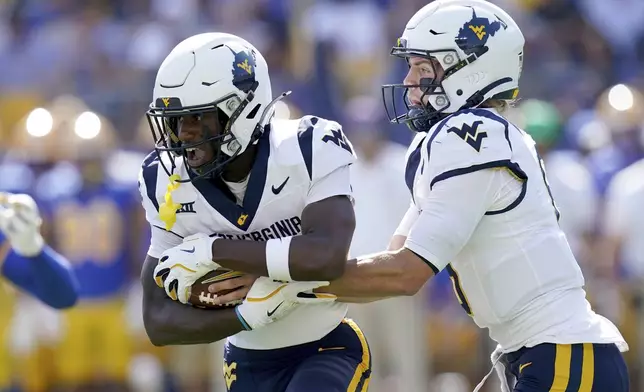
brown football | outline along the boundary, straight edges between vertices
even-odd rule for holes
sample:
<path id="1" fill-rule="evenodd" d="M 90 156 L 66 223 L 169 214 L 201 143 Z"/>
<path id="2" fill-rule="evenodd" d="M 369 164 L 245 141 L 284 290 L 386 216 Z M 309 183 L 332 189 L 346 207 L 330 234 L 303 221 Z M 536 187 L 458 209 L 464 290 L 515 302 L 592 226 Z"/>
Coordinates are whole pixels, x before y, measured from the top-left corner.
<path id="1" fill-rule="evenodd" d="M 215 309 L 222 309 L 232 307 L 241 303 L 243 300 L 239 300 L 226 303 L 222 305 L 214 305 L 213 302 L 215 297 L 229 293 L 238 289 L 224 290 L 217 293 L 209 293 L 208 288 L 211 284 L 242 276 L 244 272 L 233 271 L 225 269 L 218 269 L 210 272 L 197 280 L 191 287 L 189 302 L 194 306 L 202 308 Z"/>

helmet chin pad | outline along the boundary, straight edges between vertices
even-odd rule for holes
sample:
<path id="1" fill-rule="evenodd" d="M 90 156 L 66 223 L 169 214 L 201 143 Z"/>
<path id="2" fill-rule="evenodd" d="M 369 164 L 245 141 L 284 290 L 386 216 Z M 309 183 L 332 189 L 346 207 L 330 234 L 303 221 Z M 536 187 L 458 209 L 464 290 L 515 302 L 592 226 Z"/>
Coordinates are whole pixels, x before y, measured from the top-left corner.
<path id="1" fill-rule="evenodd" d="M 411 129 L 417 132 L 427 132 L 431 127 L 431 123 L 430 119 L 431 115 L 430 108 L 427 108 L 419 106 L 410 106 L 408 113 L 409 120 L 408 125 Z"/>
<path id="2" fill-rule="evenodd" d="M 406 116 L 405 124 L 414 132 L 428 132 L 437 122 L 446 117 L 449 113 L 443 113 L 435 110 L 430 106 L 423 106 L 413 105 L 415 106 L 410 106 Z"/>

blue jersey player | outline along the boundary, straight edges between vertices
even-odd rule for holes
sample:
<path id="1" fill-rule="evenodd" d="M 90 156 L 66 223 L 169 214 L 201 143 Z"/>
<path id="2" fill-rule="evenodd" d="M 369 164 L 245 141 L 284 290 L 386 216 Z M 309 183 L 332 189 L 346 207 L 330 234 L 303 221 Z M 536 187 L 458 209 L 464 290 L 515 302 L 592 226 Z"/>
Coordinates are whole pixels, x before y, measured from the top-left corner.
<path id="1" fill-rule="evenodd" d="M 93 139 L 82 139 L 72 134 L 66 137 L 75 145 L 77 153 L 67 162 L 57 165 L 38 179 L 39 198 L 52 241 L 67 256 L 80 283 L 78 307 L 64 314 L 66 329 L 56 348 L 56 355 L 59 360 L 55 364 L 58 384 L 66 388 L 88 386 L 95 382 L 96 374 L 102 374 L 102 381 L 122 386 L 127 382 L 129 363 L 132 357 L 134 339 L 130 336 L 125 315 L 125 294 L 138 275 L 133 273 L 139 240 L 135 217 L 138 206 L 136 180 L 136 169 L 127 170 L 127 160 L 121 158 L 117 171 L 111 170 L 111 156 L 113 149 L 110 126 L 104 119 L 99 134 Z M 112 172 L 119 173 L 116 179 Z"/>

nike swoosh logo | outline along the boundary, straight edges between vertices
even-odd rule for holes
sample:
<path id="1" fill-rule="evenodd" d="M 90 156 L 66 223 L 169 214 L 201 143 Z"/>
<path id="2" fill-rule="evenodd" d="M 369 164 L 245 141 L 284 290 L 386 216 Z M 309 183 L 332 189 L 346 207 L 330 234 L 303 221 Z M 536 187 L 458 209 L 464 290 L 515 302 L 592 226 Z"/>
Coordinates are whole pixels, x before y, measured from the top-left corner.
<path id="1" fill-rule="evenodd" d="M 181 249 L 181 251 L 183 251 L 187 253 L 193 253 L 195 252 L 195 248 L 193 245 L 192 249 Z"/>
<path id="2" fill-rule="evenodd" d="M 320 347 L 318 350 L 318 352 L 328 351 L 335 350 L 343 350 L 347 348 L 345 347 L 330 347 L 326 348 Z"/>
<path id="3" fill-rule="evenodd" d="M 284 302 L 282 302 L 276 306 L 272 311 L 267 311 L 267 316 L 270 317 L 274 314 L 277 310 Z"/>
<path id="4" fill-rule="evenodd" d="M 531 363 L 533 362 L 529 362 L 519 366 L 519 373 L 521 373 L 525 367 L 527 367 L 533 364 Z"/>
<path id="5" fill-rule="evenodd" d="M 202 81 L 202 85 L 206 86 L 210 86 L 215 84 L 219 82 L 222 79 L 212 82 L 206 82 Z"/>
<path id="6" fill-rule="evenodd" d="M 290 176 L 285 179 L 285 181 L 278 187 L 272 186 L 272 192 L 276 195 L 280 193 L 285 186 L 288 181 L 290 178 Z"/>

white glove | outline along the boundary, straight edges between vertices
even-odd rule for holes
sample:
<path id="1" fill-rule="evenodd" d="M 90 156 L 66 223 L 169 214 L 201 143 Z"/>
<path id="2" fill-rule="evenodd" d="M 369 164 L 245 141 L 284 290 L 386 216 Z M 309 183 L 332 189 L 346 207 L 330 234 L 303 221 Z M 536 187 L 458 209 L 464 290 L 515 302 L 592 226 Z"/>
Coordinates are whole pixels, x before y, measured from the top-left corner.
<path id="1" fill-rule="evenodd" d="M 0 229 L 8 239 L 14 251 L 18 254 L 25 257 L 32 257 L 40 254 L 44 246 L 44 240 L 40 232 L 40 228 L 42 221 L 37 205 L 33 198 L 26 194 L 22 194 L 0 193 Z"/>
<path id="2" fill-rule="evenodd" d="M 173 300 L 177 300 L 184 304 L 188 303 L 190 292 L 190 288 L 195 281 L 211 271 L 220 268 L 220 265 L 212 261 L 212 243 L 217 239 L 204 234 L 196 234 L 185 238 L 182 244 L 169 249 L 162 253 L 159 262 L 154 271 L 154 278 L 156 283 L 159 287 L 164 288 L 168 296 Z"/>
<path id="3" fill-rule="evenodd" d="M 238 305 L 235 309 L 238 317 L 244 326 L 246 330 L 253 330 L 269 324 L 286 316 L 299 304 L 317 304 L 334 302 L 337 298 L 335 295 L 323 293 L 313 293 L 312 290 L 319 287 L 327 286 L 330 282 L 322 281 L 292 282 L 283 282 L 264 277 L 260 277 L 255 281 L 242 304 Z"/>

